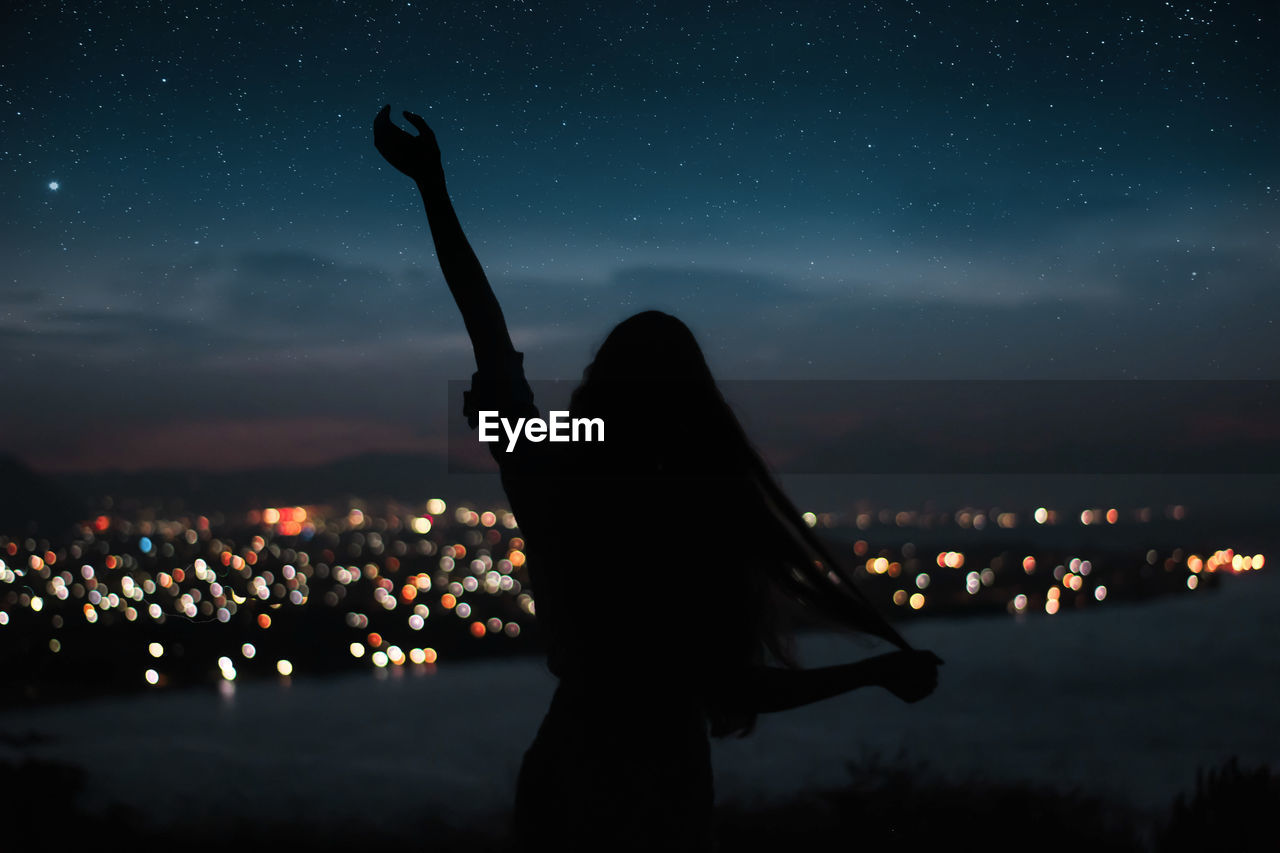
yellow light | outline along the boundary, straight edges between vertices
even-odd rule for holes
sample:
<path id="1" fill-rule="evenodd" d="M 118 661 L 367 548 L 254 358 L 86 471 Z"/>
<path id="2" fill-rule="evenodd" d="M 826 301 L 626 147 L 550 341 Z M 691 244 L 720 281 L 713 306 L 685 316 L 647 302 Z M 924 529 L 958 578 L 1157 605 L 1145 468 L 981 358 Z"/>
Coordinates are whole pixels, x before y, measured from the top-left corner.
<path id="1" fill-rule="evenodd" d="M 388 662 L 388 658 L 386 653 L 380 650 L 375 652 L 374 652 L 371 658 L 375 666 L 381 668 L 386 667 Z"/>
<path id="2" fill-rule="evenodd" d="M 1037 524 L 1043 525 L 1048 520 L 1048 511 L 1043 507 L 1038 507 L 1034 513 L 1034 518 Z"/>
<path id="3" fill-rule="evenodd" d="M 446 504 L 442 499 L 434 498 L 427 501 L 426 508 L 427 512 L 432 515 L 441 515 L 447 508 Z"/>
<path id="4" fill-rule="evenodd" d="M 292 674 L 293 670 L 293 666 L 289 660 L 281 659 L 277 661 L 276 667 L 279 674 L 283 676 L 288 676 Z"/>
<path id="5" fill-rule="evenodd" d="M 355 658 L 362 658 L 366 650 L 364 644 L 357 642 L 352 642 L 349 646 L 350 654 Z"/>
<path id="6" fill-rule="evenodd" d="M 159 680 L 159 675 L 155 669 L 147 669 L 144 674 L 145 680 L 152 685 L 156 685 Z"/>
<path id="7" fill-rule="evenodd" d="M 1052 615 L 1058 612 L 1059 606 L 1059 601 L 1055 598 L 1051 598 L 1046 601 L 1045 607 L 1046 613 Z"/>
<path id="8" fill-rule="evenodd" d="M 148 647 L 149 654 L 154 658 L 160 658 L 164 653 L 164 649 L 162 644 L 158 642 L 151 642 Z"/>
<path id="9" fill-rule="evenodd" d="M 925 605 L 925 596 L 919 592 L 911 595 L 909 602 L 911 609 L 915 610 L 919 610 Z"/>

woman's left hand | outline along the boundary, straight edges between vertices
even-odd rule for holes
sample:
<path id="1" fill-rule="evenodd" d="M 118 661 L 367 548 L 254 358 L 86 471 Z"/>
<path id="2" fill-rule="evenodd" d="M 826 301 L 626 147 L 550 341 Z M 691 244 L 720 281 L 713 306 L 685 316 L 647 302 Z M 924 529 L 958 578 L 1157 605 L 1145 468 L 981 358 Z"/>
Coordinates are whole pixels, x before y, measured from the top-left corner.
<path id="1" fill-rule="evenodd" d="M 374 145 L 386 161 L 399 171 L 419 182 L 443 180 L 443 171 L 440 151 L 433 131 L 421 116 L 405 111 L 403 117 L 418 130 L 419 134 L 415 136 L 395 125 L 390 118 L 390 105 L 385 105 L 374 118 Z"/>

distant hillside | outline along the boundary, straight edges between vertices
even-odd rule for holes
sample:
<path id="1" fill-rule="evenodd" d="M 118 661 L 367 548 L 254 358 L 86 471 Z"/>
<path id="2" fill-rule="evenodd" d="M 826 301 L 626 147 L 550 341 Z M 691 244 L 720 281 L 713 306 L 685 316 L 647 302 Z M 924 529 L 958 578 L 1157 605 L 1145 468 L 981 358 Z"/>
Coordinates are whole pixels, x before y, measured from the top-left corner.
<path id="1" fill-rule="evenodd" d="M 81 520 L 88 514 L 88 502 L 76 496 L 86 494 L 69 485 L 38 474 L 12 456 L 0 455 L 0 531 L 13 535 L 24 535 L 40 531 L 58 531 Z"/>
<path id="2" fill-rule="evenodd" d="M 461 478 L 468 484 L 468 492 L 481 499 L 498 499 L 502 490 L 495 476 L 450 478 L 442 458 L 428 454 L 370 453 L 340 459 L 320 466 L 304 468 L 281 467 L 225 472 L 154 470 L 135 472 L 114 471 L 58 475 L 57 479 L 64 487 L 97 500 L 109 496 L 118 504 L 162 506 L 173 509 L 234 510 L 247 507 L 292 504 L 339 503 L 352 497 L 415 502 L 440 494 Z"/>

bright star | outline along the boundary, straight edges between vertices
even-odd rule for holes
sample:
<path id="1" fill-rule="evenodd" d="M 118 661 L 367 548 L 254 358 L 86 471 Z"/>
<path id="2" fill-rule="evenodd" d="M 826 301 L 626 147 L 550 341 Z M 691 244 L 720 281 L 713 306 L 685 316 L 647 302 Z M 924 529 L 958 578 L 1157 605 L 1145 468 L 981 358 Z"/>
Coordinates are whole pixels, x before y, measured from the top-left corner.
<path id="1" fill-rule="evenodd" d="M 52 181 L 48 184 L 48 188 L 53 191 L 57 191 L 60 185 L 58 181 Z"/>

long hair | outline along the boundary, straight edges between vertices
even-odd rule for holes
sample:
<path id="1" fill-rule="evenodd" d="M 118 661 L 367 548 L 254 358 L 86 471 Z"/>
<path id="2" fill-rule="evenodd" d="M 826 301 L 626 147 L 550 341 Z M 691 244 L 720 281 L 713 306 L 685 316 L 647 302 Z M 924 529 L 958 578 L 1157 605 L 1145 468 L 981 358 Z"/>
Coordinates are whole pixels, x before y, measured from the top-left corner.
<path id="1" fill-rule="evenodd" d="M 744 531 L 740 546 L 721 555 L 736 565 L 732 584 L 718 586 L 715 601 L 708 603 L 718 630 L 701 641 L 710 665 L 729 668 L 764 663 L 767 656 L 792 668 L 797 665 L 788 633 L 781 627 L 777 598 L 781 597 L 825 621 L 864 634 L 879 637 L 905 650 L 909 645 L 858 590 L 852 575 L 806 522 L 779 485 L 715 383 L 700 347 L 688 327 L 675 317 L 655 310 L 634 315 L 616 326 L 598 350 L 570 404 L 574 416 L 602 417 L 610 431 L 606 455 L 593 461 L 602 474 L 627 476 L 629 487 L 644 490 L 671 489 L 673 482 L 682 482 L 710 505 L 727 509 L 737 530 Z M 713 734 L 748 733 L 755 718 L 735 717 L 709 708 Z"/>

